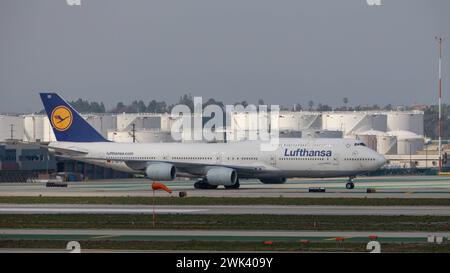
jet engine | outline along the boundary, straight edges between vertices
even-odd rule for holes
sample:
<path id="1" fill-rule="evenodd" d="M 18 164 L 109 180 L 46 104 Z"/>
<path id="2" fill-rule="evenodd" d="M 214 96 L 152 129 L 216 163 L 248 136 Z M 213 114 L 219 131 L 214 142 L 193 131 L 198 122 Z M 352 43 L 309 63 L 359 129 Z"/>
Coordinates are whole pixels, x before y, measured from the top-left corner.
<path id="1" fill-rule="evenodd" d="M 147 166 L 145 172 L 148 178 L 154 180 L 169 181 L 175 179 L 176 175 L 176 168 L 172 164 L 164 163 L 154 163 L 156 164 L 151 164 Z"/>
<path id="2" fill-rule="evenodd" d="M 238 180 L 238 176 L 236 171 L 234 169 L 223 167 L 215 167 L 210 169 L 209 169 L 206 174 L 206 179 L 208 184 L 215 186 L 220 185 L 228 186 L 232 186 L 235 185 Z"/>

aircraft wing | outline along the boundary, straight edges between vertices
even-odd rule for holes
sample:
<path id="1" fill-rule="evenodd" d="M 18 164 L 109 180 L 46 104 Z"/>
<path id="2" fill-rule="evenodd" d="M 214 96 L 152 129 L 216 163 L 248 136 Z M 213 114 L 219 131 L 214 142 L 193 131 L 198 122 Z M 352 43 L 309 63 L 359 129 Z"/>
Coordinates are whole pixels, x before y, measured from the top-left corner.
<path id="1" fill-rule="evenodd" d="M 150 164 L 167 163 L 171 164 L 175 166 L 179 172 L 183 172 L 195 175 L 200 175 L 205 174 L 207 170 L 213 167 L 225 167 L 235 169 L 239 175 L 243 175 L 252 173 L 255 171 L 263 172 L 265 170 L 278 170 L 278 169 L 266 164 L 262 163 L 255 163 L 243 165 L 231 164 L 213 164 L 207 163 L 187 162 L 165 161 L 125 161 L 125 164 L 132 169 L 137 170 L 145 171 L 145 168 Z"/>
<path id="2" fill-rule="evenodd" d="M 58 154 L 66 156 L 79 156 L 88 154 L 88 152 L 87 151 L 83 151 L 78 149 L 65 148 L 53 147 L 49 147 L 49 150 L 52 150 Z"/>
<path id="3" fill-rule="evenodd" d="M 67 147 L 63 148 L 59 147 L 51 146 L 43 144 L 34 144 L 46 149 L 47 149 L 51 152 L 53 152 L 57 154 L 57 155 L 68 156 L 80 156 L 88 154 L 88 151 L 80 149 L 81 148 L 75 147 Z"/>

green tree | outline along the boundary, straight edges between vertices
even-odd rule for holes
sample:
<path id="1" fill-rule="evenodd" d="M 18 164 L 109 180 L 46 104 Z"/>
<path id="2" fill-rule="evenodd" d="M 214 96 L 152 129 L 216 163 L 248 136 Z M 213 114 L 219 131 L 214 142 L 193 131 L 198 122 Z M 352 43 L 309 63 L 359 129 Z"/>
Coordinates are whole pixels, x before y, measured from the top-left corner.
<path id="1" fill-rule="evenodd" d="M 296 103 L 293 108 L 293 111 L 302 111 L 303 109 L 302 105 L 300 103 Z"/>
<path id="2" fill-rule="evenodd" d="M 84 100 L 80 98 L 81 99 L 79 99 L 75 101 L 70 101 L 69 104 L 76 110 L 81 113 L 103 113 L 105 112 L 105 108 L 103 103 L 94 102 L 90 102 L 86 100 Z"/>
<path id="3" fill-rule="evenodd" d="M 117 103 L 116 107 L 111 111 L 114 113 L 122 113 L 127 111 L 127 108 L 123 102 L 119 102 L 120 103 Z"/>
<path id="4" fill-rule="evenodd" d="M 180 97 L 178 104 L 185 105 L 189 107 L 192 112 L 194 111 L 194 103 L 193 98 L 191 94 L 184 94 L 184 95 Z"/>
<path id="5" fill-rule="evenodd" d="M 147 112 L 147 108 L 145 104 L 142 100 L 139 100 L 137 103 L 137 111 L 138 113 L 142 113 Z"/>

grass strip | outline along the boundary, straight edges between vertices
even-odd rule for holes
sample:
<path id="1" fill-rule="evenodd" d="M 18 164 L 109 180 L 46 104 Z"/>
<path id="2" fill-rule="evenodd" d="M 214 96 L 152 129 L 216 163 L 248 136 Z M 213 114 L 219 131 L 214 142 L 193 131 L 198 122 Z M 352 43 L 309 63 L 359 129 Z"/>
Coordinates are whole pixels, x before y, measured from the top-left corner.
<path id="1" fill-rule="evenodd" d="M 103 250 L 141 250 L 162 251 L 166 250 L 179 251 L 189 251 L 193 250 L 202 251 L 264 251 L 297 252 L 367 252 L 365 243 L 343 242 L 345 243 L 327 242 L 311 242 L 307 244 L 303 244 L 298 242 L 275 242 L 270 246 L 265 245 L 260 242 L 244 242 L 236 241 L 232 242 L 212 241 L 115 241 L 102 240 L 88 241 L 80 241 L 81 247 L 81 251 L 88 249 Z M 382 243 L 381 248 L 381 252 L 416 252 L 439 253 L 446 253 L 450 252 L 450 244 L 442 244 L 442 245 L 422 243 Z M 57 251 L 65 250 L 67 241 L 61 240 L 0 240 L 0 248 L 24 248 L 37 249 L 41 248 L 50 249 Z"/>
<path id="2" fill-rule="evenodd" d="M 432 198 L 336 198 L 299 198 L 277 197 L 186 197 L 182 198 L 178 197 L 156 197 L 154 202 L 158 205 L 305 205 L 362 206 L 450 206 L 450 199 Z M 129 205 L 152 205 L 152 197 L 61 197 L 5 196 L 0 196 L 0 203 L 7 204 L 94 204 Z"/>
<path id="3" fill-rule="evenodd" d="M 311 215 L 199 215 L 177 214 L 162 214 L 157 216 L 156 229 L 184 230 L 189 229 L 212 230 L 309 230 L 325 231 L 327 230 L 364 231 L 448 231 L 450 227 L 450 216 L 344 216 L 322 215 L 317 216 Z M 36 214 L 38 215 L 7 214 L 0 216 L 0 228 L 55 228 L 94 229 L 102 228 L 115 229 L 153 229 L 151 215 L 90 215 L 82 214 L 60 215 Z"/>

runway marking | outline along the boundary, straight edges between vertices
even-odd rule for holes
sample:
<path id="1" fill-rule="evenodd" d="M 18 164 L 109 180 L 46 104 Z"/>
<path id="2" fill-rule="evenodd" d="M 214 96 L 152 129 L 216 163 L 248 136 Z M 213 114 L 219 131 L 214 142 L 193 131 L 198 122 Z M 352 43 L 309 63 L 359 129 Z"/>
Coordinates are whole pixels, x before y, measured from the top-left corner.
<path id="1" fill-rule="evenodd" d="M 191 241 L 193 240 L 204 241 L 263 241 L 269 239 L 273 241 L 298 241 L 304 239 L 312 241 L 335 241 L 338 236 L 330 238 L 319 235 L 303 236 L 272 236 L 232 235 L 228 236 L 216 235 L 209 235 L 205 236 L 199 235 L 115 235 L 106 240 L 119 241 Z M 1 239 L 16 239 L 29 240 L 33 239 L 54 240 L 90 240 L 97 239 L 87 235 L 63 234 L 54 235 L 56 234 L 3 234 Z M 424 236 L 412 237 L 405 237 L 401 236 L 395 237 L 392 236 L 380 238 L 379 240 L 385 242 L 393 241 L 398 242 L 426 242 L 427 239 L 425 235 Z M 370 240 L 367 236 L 356 236 L 354 237 L 345 237 L 344 241 L 361 242 L 366 242 Z M 102 236 L 97 236 L 101 239 Z"/>
<path id="2" fill-rule="evenodd" d="M 324 239 L 326 241 L 334 241 L 338 238 L 336 237 L 333 237 Z M 347 239 L 352 237 L 341 237 L 344 238 L 346 240 Z"/>
<path id="3" fill-rule="evenodd" d="M 75 209 L 67 208 L 0 208 L 0 213 L 51 213 L 56 214 L 60 213 L 69 214 L 82 214 L 86 213 L 93 214 L 99 214 L 103 213 L 108 214 L 152 214 L 154 209 L 126 209 L 104 208 L 73 208 Z M 155 213 L 187 213 L 208 211 L 208 209 L 155 209 Z"/>
<path id="4" fill-rule="evenodd" d="M 111 238 L 118 237 L 118 235 L 105 235 L 101 236 L 97 236 L 92 238 L 93 239 L 98 239 Z"/>
<path id="5" fill-rule="evenodd" d="M 180 205 L 156 207 L 154 211 L 151 206 L 113 206 L 105 205 L 99 206 L 67 205 L 58 206 L 44 205 L 29 205 L 25 206 L 15 205 L 3 205 L 0 205 L 0 214 L 138 214 L 143 214 L 148 215 L 154 212 L 159 214 L 172 214 L 170 213 L 229 215 L 258 214 L 303 215 L 384 215 L 388 216 L 401 215 L 411 215 L 418 216 L 431 215 L 450 216 L 450 206 L 338 206 L 316 205 L 294 206 L 276 206 L 264 205 L 256 206 L 252 205 L 236 206 L 201 206 L 197 205 L 189 206 L 182 206 Z"/>

